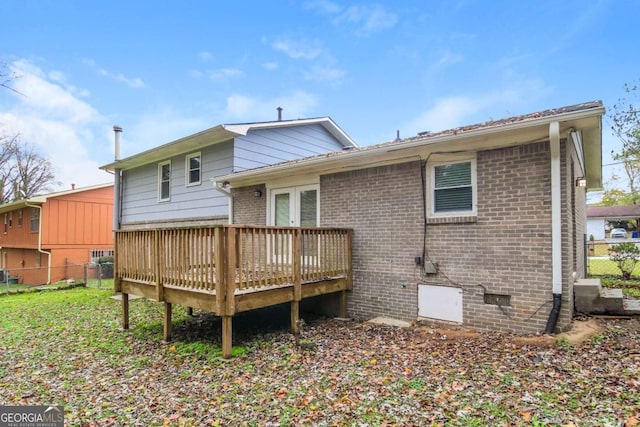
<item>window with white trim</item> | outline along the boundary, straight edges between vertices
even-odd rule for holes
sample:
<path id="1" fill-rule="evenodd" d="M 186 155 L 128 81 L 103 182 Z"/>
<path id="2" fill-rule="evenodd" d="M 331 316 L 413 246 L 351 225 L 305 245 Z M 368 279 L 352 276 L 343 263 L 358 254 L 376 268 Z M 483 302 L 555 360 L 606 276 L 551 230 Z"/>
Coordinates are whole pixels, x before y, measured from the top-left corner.
<path id="1" fill-rule="evenodd" d="M 429 165 L 430 177 L 430 209 L 429 211 L 432 216 L 439 216 L 474 215 L 476 212 L 476 177 L 475 158 L 461 161 L 436 163 Z"/>
<path id="2" fill-rule="evenodd" d="M 186 186 L 192 186 L 201 184 L 201 153 L 195 153 L 185 156 L 185 170 Z"/>
<path id="3" fill-rule="evenodd" d="M 158 164 L 158 201 L 166 201 L 170 200 L 170 189 L 171 167 L 171 160 Z"/>

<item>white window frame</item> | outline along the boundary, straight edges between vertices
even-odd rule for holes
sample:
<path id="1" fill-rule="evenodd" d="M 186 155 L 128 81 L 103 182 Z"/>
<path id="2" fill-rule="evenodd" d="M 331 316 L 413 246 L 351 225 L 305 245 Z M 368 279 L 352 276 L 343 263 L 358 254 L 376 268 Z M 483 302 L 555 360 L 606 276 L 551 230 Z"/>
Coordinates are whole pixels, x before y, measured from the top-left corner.
<path id="1" fill-rule="evenodd" d="M 461 217 L 477 216 L 477 194 L 478 190 L 477 185 L 476 156 L 471 157 L 459 158 L 454 160 L 431 162 L 427 165 L 427 175 L 429 178 L 427 188 L 427 208 L 428 216 L 432 218 Z M 435 212 L 435 168 L 438 166 L 450 165 L 460 163 L 470 163 L 471 171 L 472 205 L 472 210 L 467 210 L 440 212 Z"/>
<path id="2" fill-rule="evenodd" d="M 171 195 L 171 160 L 158 163 L 158 201 L 163 202 L 170 201 Z M 169 165 L 168 196 L 165 198 L 162 197 L 162 186 L 163 182 L 162 177 L 162 169 L 164 165 Z"/>
<path id="3" fill-rule="evenodd" d="M 202 180 L 202 160 L 201 151 L 196 153 L 192 153 L 185 156 L 185 187 L 201 185 Z M 200 159 L 200 166 L 198 170 L 199 172 L 199 181 L 190 182 L 191 174 L 190 164 L 190 160 L 197 157 Z"/>

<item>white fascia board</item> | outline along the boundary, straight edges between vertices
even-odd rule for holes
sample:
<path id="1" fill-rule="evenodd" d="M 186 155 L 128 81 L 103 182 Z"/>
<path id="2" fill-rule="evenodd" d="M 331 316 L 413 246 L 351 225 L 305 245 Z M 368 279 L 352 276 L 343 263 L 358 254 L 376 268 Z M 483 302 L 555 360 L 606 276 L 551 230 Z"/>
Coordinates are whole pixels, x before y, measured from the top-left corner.
<path id="1" fill-rule="evenodd" d="M 251 129 L 264 129 L 299 126 L 311 124 L 320 124 L 340 142 L 344 147 L 359 147 L 330 117 L 321 117 L 319 118 L 315 118 L 277 121 L 271 122 L 266 122 L 239 124 L 229 124 L 223 125 L 225 129 L 240 135 L 246 135 Z"/>
<path id="2" fill-rule="evenodd" d="M 228 129 L 223 125 L 219 125 L 208 129 L 170 142 L 100 167 L 101 170 L 113 171 L 116 169 L 124 170 L 167 159 L 177 155 L 183 154 L 232 139 L 241 135 Z"/>

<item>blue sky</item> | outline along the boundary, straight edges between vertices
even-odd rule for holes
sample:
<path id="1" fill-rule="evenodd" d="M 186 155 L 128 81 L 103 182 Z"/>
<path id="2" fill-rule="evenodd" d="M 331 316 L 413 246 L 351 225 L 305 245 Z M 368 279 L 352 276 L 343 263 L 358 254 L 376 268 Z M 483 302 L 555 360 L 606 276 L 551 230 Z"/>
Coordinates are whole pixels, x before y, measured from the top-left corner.
<path id="1" fill-rule="evenodd" d="M 0 58 L 21 76 L 12 84 L 22 95 L 0 89 L 0 130 L 22 134 L 23 139 L 36 145 L 51 159 L 62 188 L 108 182 L 112 177 L 97 168 L 113 160 L 113 124 L 124 127 L 122 154 L 127 156 L 222 123 L 275 120 L 278 106 L 284 108 L 283 118 L 330 116 L 361 146 L 393 140 L 398 129 L 401 137 L 594 100 L 602 100 L 609 111 L 624 93 L 623 84 L 640 78 L 640 30 L 637 24 L 640 2 L 634 0 L 453 1 L 424 0 L 361 2 L 310 0 L 226 2 L 204 1 L 130 1 L 4 0 L 2 7 Z M 611 119 L 605 117 L 603 128 L 605 164 L 610 162 L 609 153 L 621 144 L 610 132 Z M 614 168 L 605 165 L 605 180 Z"/>

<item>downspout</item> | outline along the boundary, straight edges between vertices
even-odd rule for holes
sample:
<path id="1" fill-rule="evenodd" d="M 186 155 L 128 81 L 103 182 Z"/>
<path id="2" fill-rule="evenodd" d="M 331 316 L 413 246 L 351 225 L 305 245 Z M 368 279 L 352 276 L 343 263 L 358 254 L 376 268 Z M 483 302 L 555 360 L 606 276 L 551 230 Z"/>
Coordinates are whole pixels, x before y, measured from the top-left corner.
<path id="1" fill-rule="evenodd" d="M 39 205 L 32 205 L 25 201 L 25 206 L 39 209 L 39 220 L 38 243 L 38 252 L 46 254 L 48 259 L 47 274 L 47 284 L 51 284 L 51 267 L 52 259 L 51 252 L 45 251 L 42 248 L 42 207 Z"/>
<path id="2" fill-rule="evenodd" d="M 122 192 L 121 191 L 121 168 L 114 168 L 114 192 L 113 231 L 120 230 L 121 220 Z M 121 144 L 120 139 L 122 131 L 121 127 L 114 125 L 113 129 L 115 136 L 115 145 L 114 149 L 116 162 L 120 160 L 120 148 Z"/>
<path id="3" fill-rule="evenodd" d="M 225 195 L 228 199 L 228 223 L 229 225 L 233 224 L 233 196 L 230 191 L 226 188 L 229 183 L 227 182 L 218 182 L 212 179 L 211 181 L 213 185 L 214 189 Z"/>
<path id="4" fill-rule="evenodd" d="M 552 250 L 552 282 L 553 304 L 545 329 L 545 333 L 549 334 L 555 331 L 558 319 L 560 314 L 562 293 L 562 246 L 561 183 L 560 141 L 559 122 L 551 122 L 549 128 L 551 163 L 551 212 L 552 226 L 551 230 Z"/>

